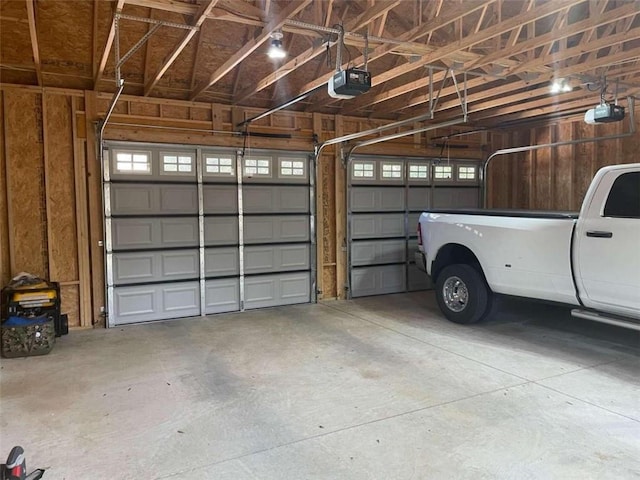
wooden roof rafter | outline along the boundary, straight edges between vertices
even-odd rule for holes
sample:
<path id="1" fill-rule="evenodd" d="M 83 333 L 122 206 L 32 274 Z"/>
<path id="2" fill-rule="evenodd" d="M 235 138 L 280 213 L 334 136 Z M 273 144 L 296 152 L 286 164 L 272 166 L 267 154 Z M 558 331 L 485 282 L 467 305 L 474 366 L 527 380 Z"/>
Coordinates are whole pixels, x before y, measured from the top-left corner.
<path id="1" fill-rule="evenodd" d="M 415 41 L 428 35 L 431 31 L 453 22 L 459 17 L 482 8 L 486 3 L 492 3 L 496 0 L 468 0 L 462 5 L 458 5 L 449 9 L 438 16 L 414 28 L 399 36 L 397 40 L 404 41 Z M 303 94 L 316 88 L 326 83 L 333 74 L 333 70 L 304 85 L 295 96 Z M 392 51 L 398 46 L 394 44 L 383 44 L 369 53 L 369 61 L 372 61 L 383 56 Z M 358 65 L 364 63 L 364 57 L 360 56 L 351 63 Z"/>
<path id="2" fill-rule="evenodd" d="M 326 42 L 310 48 L 287 62 L 275 71 L 265 77 L 252 86 L 247 88 L 238 94 L 236 102 L 240 103 L 294 71 L 325 52 L 326 50 Z M 398 5 L 401 0 L 382 0 L 377 2 L 373 7 L 364 12 L 344 26 L 345 31 L 356 31 L 366 26 Z"/>
<path id="3" fill-rule="evenodd" d="M 125 0 L 115 0 L 114 7 L 114 13 L 103 51 L 94 80 L 94 89 L 96 89 L 103 76 L 104 72 L 115 37 L 116 32 L 117 14 L 121 13 L 125 3 Z"/>
<path id="4" fill-rule="evenodd" d="M 275 16 L 262 30 L 260 35 L 247 43 L 222 65 L 216 71 L 212 73 L 207 81 L 195 90 L 190 99 L 192 101 L 222 78 L 270 38 L 271 33 L 275 30 L 280 29 L 288 19 L 294 16 L 310 4 L 312 0 L 302 0 L 299 2 L 292 2 Z"/>
<path id="5" fill-rule="evenodd" d="M 36 10 L 35 0 L 26 0 L 29 29 L 32 49 L 33 57 L 38 86 L 43 86 L 41 62 L 39 50 L 36 21 Z"/>

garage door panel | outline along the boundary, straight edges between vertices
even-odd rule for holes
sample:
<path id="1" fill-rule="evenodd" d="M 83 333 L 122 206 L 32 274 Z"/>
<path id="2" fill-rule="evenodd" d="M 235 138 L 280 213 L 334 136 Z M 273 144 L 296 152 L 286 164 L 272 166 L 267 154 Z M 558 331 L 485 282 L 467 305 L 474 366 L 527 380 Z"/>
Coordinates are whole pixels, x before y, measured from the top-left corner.
<path id="1" fill-rule="evenodd" d="M 238 217 L 232 216 L 226 216 L 224 217 L 205 217 L 204 222 L 204 240 L 206 246 L 225 245 L 237 245 L 239 242 L 238 221 Z"/>
<path id="2" fill-rule="evenodd" d="M 309 269 L 309 264 L 310 252 L 308 243 L 300 245 L 283 245 L 247 246 L 244 251 L 245 261 L 245 273 L 250 274 L 285 271 L 300 270 L 305 270 Z"/>
<path id="3" fill-rule="evenodd" d="M 243 204 L 244 212 L 248 214 L 267 213 L 305 213 L 309 212 L 309 191 L 307 186 L 277 186 L 245 185 L 243 188 Z"/>
<path id="4" fill-rule="evenodd" d="M 308 303 L 310 300 L 310 275 L 307 271 L 303 273 L 299 273 L 272 275 L 262 275 L 245 278 L 245 301 L 244 305 L 246 309 L 262 308 L 266 307 L 300 303 Z"/>
<path id="5" fill-rule="evenodd" d="M 130 219 L 120 218 L 112 219 L 111 225 L 112 231 L 112 241 L 114 250 L 125 249 L 146 249 L 153 248 L 158 246 L 158 231 L 159 219 L 143 218 Z"/>
<path id="6" fill-rule="evenodd" d="M 160 237 L 159 241 L 163 247 L 168 247 L 197 246 L 199 242 L 198 223 L 198 218 L 161 218 L 159 223 Z"/>
<path id="7" fill-rule="evenodd" d="M 310 237 L 309 230 L 309 217 L 305 215 L 277 216 L 263 215 L 265 216 L 244 216 L 244 226 L 245 244 L 265 243 L 308 242 Z"/>
<path id="8" fill-rule="evenodd" d="M 131 252 L 127 253 L 117 253 L 113 254 L 114 277 L 114 283 L 118 285 L 124 284 L 150 282 L 159 280 L 160 278 L 157 267 L 157 263 L 155 260 L 156 252 Z"/>
<path id="9" fill-rule="evenodd" d="M 187 282 L 129 286 L 115 288 L 113 294 L 115 311 L 113 316 L 116 325 L 163 319 L 179 318 L 200 315 L 199 298 L 199 282 Z"/>
<path id="10" fill-rule="evenodd" d="M 431 198 L 431 188 L 427 187 L 410 187 L 408 193 L 407 201 L 407 205 L 409 210 L 413 210 L 422 211 L 430 208 Z"/>
<path id="11" fill-rule="evenodd" d="M 404 188 L 391 188 L 367 187 L 359 186 L 351 189 L 351 207 L 353 212 L 390 211 L 404 211 Z"/>
<path id="12" fill-rule="evenodd" d="M 199 315 L 200 311 L 199 306 L 199 283 L 191 284 L 184 283 L 171 286 L 165 284 L 161 290 L 161 296 L 162 302 L 161 309 L 169 314 L 172 312 L 180 312 L 179 316 L 188 316 L 183 313 L 189 311 L 191 315 Z"/>
<path id="13" fill-rule="evenodd" d="M 225 279 L 219 279 L 207 280 L 205 284 L 205 313 L 210 314 L 237 311 L 240 309 L 239 278 L 227 278 Z"/>
<path id="14" fill-rule="evenodd" d="M 440 187 L 434 190 L 433 203 L 433 208 L 479 208 L 479 188 L 468 188 Z"/>
<path id="15" fill-rule="evenodd" d="M 413 237 L 417 237 L 417 231 L 418 223 L 421 213 L 422 212 L 418 213 L 409 213 L 408 216 L 408 232 L 409 236 Z"/>
<path id="16" fill-rule="evenodd" d="M 238 200 L 237 185 L 209 185 L 205 184 L 203 187 L 203 198 L 204 214 L 238 214 Z"/>
<path id="17" fill-rule="evenodd" d="M 165 251 L 115 253 L 113 257 L 114 271 L 114 284 L 119 285 L 147 282 L 154 282 L 170 280 L 179 280 L 197 278 L 199 274 L 198 250 L 187 250 L 183 251 Z"/>
<path id="18" fill-rule="evenodd" d="M 198 250 L 187 250 L 183 251 L 179 251 L 157 252 L 161 266 L 161 274 L 162 278 L 171 280 L 176 279 L 198 278 L 199 274 L 199 254 Z"/>
<path id="19" fill-rule="evenodd" d="M 405 270 L 405 265 L 388 265 L 384 266 L 376 266 L 356 268 L 352 269 L 352 296 L 355 297 L 396 293 L 406 291 Z"/>
<path id="20" fill-rule="evenodd" d="M 190 146 L 142 144 L 130 142 L 108 142 L 107 148 L 121 153 L 116 162 L 107 150 L 108 163 L 104 181 L 107 266 L 107 299 L 109 307 L 109 325 L 132 323 L 234 311 L 244 308 L 257 308 L 311 301 L 311 240 L 312 186 L 307 156 L 281 152 L 252 150 L 256 157 L 238 157 L 235 151 L 218 152 L 205 147 L 198 150 Z M 240 174 L 244 176 L 240 187 L 237 180 Z"/>
<path id="21" fill-rule="evenodd" d="M 111 193 L 110 197 L 111 201 L 111 213 L 114 215 L 149 215 L 158 211 L 158 189 L 154 185 L 136 184 L 111 184 Z"/>
<path id="22" fill-rule="evenodd" d="M 237 247 L 226 247 L 224 248 L 207 248 L 205 251 L 205 276 L 208 277 L 224 276 L 239 275 L 239 251 Z"/>
<path id="23" fill-rule="evenodd" d="M 405 240 L 376 240 L 374 241 L 362 241 L 352 242 L 351 249 L 352 266 L 359 266 L 380 264 L 387 263 L 404 263 L 406 258 L 405 251 Z"/>
<path id="24" fill-rule="evenodd" d="M 170 214 L 198 214 L 198 197 L 196 185 L 159 185 L 159 206 L 160 210 L 155 213 Z"/>
<path id="25" fill-rule="evenodd" d="M 404 213 L 398 213 L 396 214 L 354 214 L 352 218 L 352 239 L 358 239 L 393 237 L 404 237 Z"/>

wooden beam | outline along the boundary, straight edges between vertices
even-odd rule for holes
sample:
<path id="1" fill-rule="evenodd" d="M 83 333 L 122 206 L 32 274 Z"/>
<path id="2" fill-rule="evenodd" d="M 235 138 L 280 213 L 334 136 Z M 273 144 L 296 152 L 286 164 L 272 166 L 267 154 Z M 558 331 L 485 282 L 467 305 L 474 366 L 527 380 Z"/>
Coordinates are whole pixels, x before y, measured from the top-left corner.
<path id="1" fill-rule="evenodd" d="M 447 25 L 461 17 L 482 8 L 487 4 L 493 3 L 494 0 L 468 0 L 463 4 L 450 8 L 441 15 L 423 23 L 423 24 L 408 31 L 398 37 L 397 40 L 404 41 L 414 41 L 429 34 L 432 31 Z M 325 84 L 333 74 L 333 70 L 306 84 L 293 96 L 297 96 L 313 90 L 319 86 Z M 397 48 L 397 44 L 383 44 L 375 49 L 369 55 L 370 62 L 383 56 Z M 364 62 L 364 55 L 352 60 L 352 64 L 359 65 Z M 343 64 L 344 69 L 347 64 Z"/>
<path id="2" fill-rule="evenodd" d="M 560 36 L 564 37 L 583 32 L 592 28 L 636 14 L 636 10 L 626 5 L 602 15 L 596 19 L 587 19 L 566 27 L 560 32 L 552 32 L 540 36 L 530 41 L 521 42 L 510 51 L 520 50 L 523 44 L 527 44 L 527 48 L 537 48 L 555 40 Z M 428 78 L 424 78 L 400 85 L 387 92 L 381 93 L 374 96 L 367 95 L 351 102 L 348 110 L 344 113 L 349 114 L 366 107 L 400 96 L 418 88 L 428 86 Z M 497 59 L 504 59 L 500 62 L 513 71 L 533 71 L 548 72 L 549 68 L 541 68 L 545 64 L 539 62 L 535 59 L 524 64 L 511 60 L 505 61 L 503 56 Z M 491 54 L 487 56 L 479 56 L 473 66 L 476 68 L 496 62 L 496 54 Z M 441 72 L 434 76 L 434 81 L 438 81 L 444 76 Z M 555 53 L 547 59 L 553 60 Z M 534 11 L 523 14 L 531 15 Z M 521 24 L 515 28 L 521 28 Z"/>
<path id="3" fill-rule="evenodd" d="M 577 34 L 591 29 L 599 25 L 601 25 L 637 14 L 637 5 L 630 3 L 625 3 L 620 7 L 609 11 L 595 18 L 590 18 L 568 25 L 561 30 L 555 31 L 540 35 L 532 39 L 521 42 L 511 47 L 500 50 L 479 58 L 477 62 L 469 66 L 474 69 L 480 65 L 485 65 L 498 62 L 503 59 L 543 46 L 551 42 Z M 550 2 L 554 4 L 557 2 Z"/>
<path id="4" fill-rule="evenodd" d="M 92 36 L 92 52 L 91 56 L 92 60 L 92 80 L 96 77 L 98 65 L 97 62 L 98 38 L 99 2 L 92 2 L 93 15 Z"/>
<path id="5" fill-rule="evenodd" d="M 174 48 L 170 54 L 165 59 L 163 63 L 151 80 L 145 84 L 144 92 L 144 96 L 148 96 L 161 78 L 186 47 L 190 41 L 197 32 L 196 28 L 188 30 L 182 39 Z M 218 0 L 205 0 L 193 20 L 191 24 L 194 27 L 200 28 L 213 8 L 217 5 Z"/>
<path id="6" fill-rule="evenodd" d="M 73 154 L 75 189 L 76 226 L 77 244 L 78 249 L 77 254 L 79 282 L 79 308 L 80 326 L 92 326 L 91 301 L 90 255 L 89 250 L 90 242 L 87 197 L 87 187 L 86 183 L 87 175 L 84 151 L 86 143 L 78 137 L 77 114 L 78 102 L 76 97 L 71 97 L 72 123 L 72 138 L 74 147 Z"/>
<path id="7" fill-rule="evenodd" d="M 112 20 L 110 28 L 105 45 L 97 71 L 95 75 L 94 84 L 94 90 L 97 89 L 98 85 L 102 78 L 109 56 L 115 36 L 116 24 L 116 19 L 115 15 L 121 13 L 124 6 L 125 0 L 115 0 L 114 16 Z"/>
<path id="8" fill-rule="evenodd" d="M 269 86 L 302 66 L 326 51 L 326 44 L 322 44 L 308 49 L 283 65 L 274 72 L 268 75 L 254 85 L 247 88 L 238 94 L 237 98 L 233 103 L 241 103 L 251 96 L 261 91 Z M 390 1 L 380 1 L 373 7 L 364 12 L 356 18 L 345 25 L 345 31 L 355 31 L 360 29 L 381 16 L 385 15 L 390 10 L 399 4 L 401 0 L 394 0 Z"/>
<path id="9" fill-rule="evenodd" d="M 311 3 L 311 0 L 302 0 L 300 1 L 292 2 L 264 27 L 260 35 L 246 44 L 214 72 L 210 76 L 209 80 L 202 85 L 192 94 L 190 99 L 193 100 L 216 83 L 270 38 L 271 33 L 275 30 L 280 29 L 288 19 L 298 13 Z"/>
<path id="10" fill-rule="evenodd" d="M 27 11 L 30 35 L 34 62 L 36 71 L 37 83 L 39 86 L 43 86 L 41 64 L 37 34 L 35 4 L 35 0 L 26 0 Z"/>

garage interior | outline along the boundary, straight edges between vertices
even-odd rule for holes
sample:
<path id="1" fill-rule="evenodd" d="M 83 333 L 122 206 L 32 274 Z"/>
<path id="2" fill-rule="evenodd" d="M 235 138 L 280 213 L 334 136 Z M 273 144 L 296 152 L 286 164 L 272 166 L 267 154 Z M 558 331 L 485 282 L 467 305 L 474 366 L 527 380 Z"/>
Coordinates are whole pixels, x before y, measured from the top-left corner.
<path id="1" fill-rule="evenodd" d="M 46 468 L 45 478 L 344 479 L 378 478 L 632 478 L 640 474 L 640 337 L 637 332 L 571 318 L 567 308 L 501 298 L 487 321 L 468 327 L 447 322 L 437 308 L 430 280 L 414 264 L 417 219 L 424 209 L 461 207 L 578 211 L 594 173 L 603 166 L 638 162 L 640 115 L 634 99 L 640 89 L 640 1 L 620 0 L 4 0 L 0 5 L 0 287 L 23 271 L 60 284 L 61 308 L 71 329 L 47 355 L 2 360 L 0 372 L 0 460 L 17 444 L 25 448 L 29 468 Z M 625 107 L 624 120 L 604 123 L 586 122 L 584 113 L 602 103 Z M 352 70 L 371 81 L 345 94 L 332 77 Z M 272 48 L 285 50 L 281 58 L 270 58 Z"/>

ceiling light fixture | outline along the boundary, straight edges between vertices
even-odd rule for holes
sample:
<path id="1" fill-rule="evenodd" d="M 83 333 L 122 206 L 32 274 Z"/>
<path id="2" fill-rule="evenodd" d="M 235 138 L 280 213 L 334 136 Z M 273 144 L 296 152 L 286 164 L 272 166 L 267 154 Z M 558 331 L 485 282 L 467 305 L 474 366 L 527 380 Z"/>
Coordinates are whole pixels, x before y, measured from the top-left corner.
<path id="1" fill-rule="evenodd" d="M 271 45 L 267 53 L 268 57 L 272 59 L 282 59 L 286 57 L 287 53 L 283 48 L 282 41 L 283 35 L 281 31 L 275 31 L 271 33 Z"/>
<path id="2" fill-rule="evenodd" d="M 564 93 L 572 91 L 572 88 L 566 78 L 556 78 L 552 83 L 550 87 L 550 92 L 553 94 Z"/>

